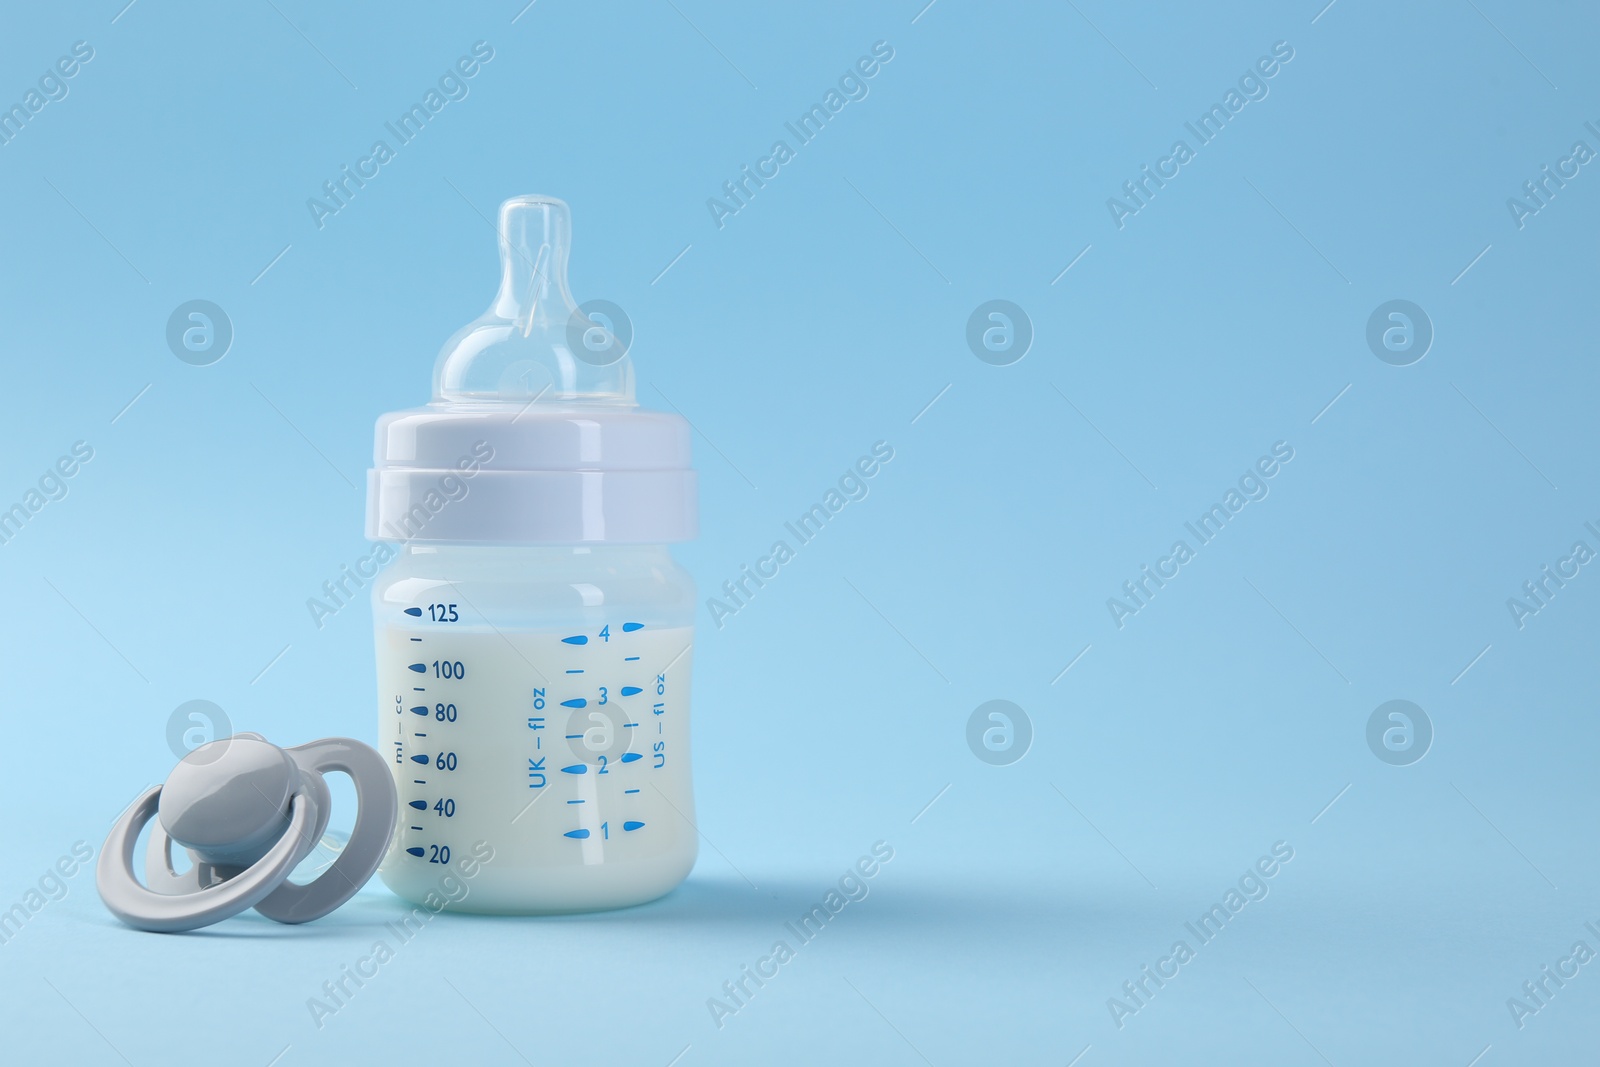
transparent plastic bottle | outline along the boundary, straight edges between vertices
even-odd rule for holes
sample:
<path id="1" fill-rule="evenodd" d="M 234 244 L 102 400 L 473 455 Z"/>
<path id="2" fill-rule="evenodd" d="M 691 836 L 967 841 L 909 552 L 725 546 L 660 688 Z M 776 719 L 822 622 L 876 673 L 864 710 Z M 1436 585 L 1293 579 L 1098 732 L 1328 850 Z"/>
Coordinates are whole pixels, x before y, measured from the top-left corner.
<path id="1" fill-rule="evenodd" d="M 668 892 L 687 876 L 697 852 L 688 737 L 695 587 L 665 546 L 696 534 L 696 485 L 689 463 L 689 428 L 681 418 L 635 407 L 631 361 L 611 324 L 593 322 L 575 309 L 564 282 L 569 228 L 566 204 L 546 197 L 520 197 L 501 206 L 502 283 L 492 309 L 448 341 L 437 362 L 433 403 L 380 418 L 369 488 L 368 536 L 397 544 L 394 559 L 373 584 L 379 688 L 379 749 L 389 760 L 400 795 L 401 823 L 379 875 L 402 898 L 460 910 L 501 914 L 582 911 L 639 904 Z"/>

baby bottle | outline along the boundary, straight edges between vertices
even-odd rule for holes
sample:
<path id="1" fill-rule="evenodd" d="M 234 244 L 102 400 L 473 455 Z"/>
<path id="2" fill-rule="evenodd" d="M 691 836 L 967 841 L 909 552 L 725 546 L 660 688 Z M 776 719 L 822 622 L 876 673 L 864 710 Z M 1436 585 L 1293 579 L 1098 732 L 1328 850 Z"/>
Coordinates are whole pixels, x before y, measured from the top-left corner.
<path id="1" fill-rule="evenodd" d="M 688 875 L 697 853 L 689 743 L 694 587 L 665 547 L 697 534 L 697 486 L 690 464 L 690 428 L 681 417 L 638 409 L 625 331 L 575 308 L 565 280 L 571 223 L 566 203 L 540 195 L 507 200 L 499 212 L 501 282 L 492 308 L 445 343 L 435 366 L 433 402 L 378 419 L 366 533 L 394 555 L 373 586 L 379 701 L 379 744 L 400 794 L 400 821 L 379 874 L 401 898 L 477 913 L 544 913 L 614 908 L 646 902 L 671 890 Z"/>

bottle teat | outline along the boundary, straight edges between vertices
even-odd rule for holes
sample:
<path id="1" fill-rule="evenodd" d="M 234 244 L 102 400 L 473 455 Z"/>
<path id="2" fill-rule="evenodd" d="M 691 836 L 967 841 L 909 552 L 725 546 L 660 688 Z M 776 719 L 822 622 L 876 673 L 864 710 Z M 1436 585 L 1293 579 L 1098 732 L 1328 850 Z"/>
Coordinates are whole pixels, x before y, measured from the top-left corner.
<path id="1" fill-rule="evenodd" d="M 632 406 L 634 399 L 633 370 L 624 345 L 607 324 L 590 318 L 576 307 L 566 284 L 571 237 L 569 205 L 553 197 L 530 195 L 505 200 L 499 211 L 501 282 L 494 303 L 484 314 L 452 335 L 441 350 L 435 370 L 435 400 L 447 402 L 590 403 Z"/>
<path id="2" fill-rule="evenodd" d="M 516 545 L 667 544 L 692 539 L 697 534 L 697 487 L 691 460 L 691 427 L 680 415 L 642 410 L 635 403 L 634 374 L 628 348 L 633 328 L 619 308 L 598 300 L 576 308 L 565 283 L 571 221 L 566 203 L 549 196 L 519 196 L 505 202 L 498 213 L 502 279 L 493 306 L 446 342 L 436 362 L 434 400 L 423 408 L 388 413 L 379 419 L 369 482 L 367 532 L 370 539 L 395 542 Z"/>

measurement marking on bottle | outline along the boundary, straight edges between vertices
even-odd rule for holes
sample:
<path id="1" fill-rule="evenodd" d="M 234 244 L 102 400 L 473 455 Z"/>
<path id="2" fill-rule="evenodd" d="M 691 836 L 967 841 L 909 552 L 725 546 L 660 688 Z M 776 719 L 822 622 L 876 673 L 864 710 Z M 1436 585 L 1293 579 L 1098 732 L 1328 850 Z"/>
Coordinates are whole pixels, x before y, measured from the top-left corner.
<path id="1" fill-rule="evenodd" d="M 563 643 L 574 645 L 585 645 L 589 642 L 586 635 L 576 635 L 562 638 Z"/>
<path id="2" fill-rule="evenodd" d="M 629 633 L 637 631 L 644 628 L 644 624 L 636 622 L 625 622 L 622 628 L 625 633 Z"/>
<path id="3" fill-rule="evenodd" d="M 457 629 L 438 633 L 415 622 L 395 626 L 384 639 L 380 673 L 398 683 L 408 674 L 415 686 L 395 685 L 388 698 L 384 734 L 393 745 L 391 761 L 403 804 L 420 823 L 400 821 L 399 830 L 414 840 L 396 842 L 390 861 L 418 876 L 461 843 L 456 838 L 485 818 L 484 811 L 498 804 L 502 773 L 513 775 L 526 807 L 517 825 L 527 828 L 516 848 L 552 863 L 594 865 L 617 861 L 609 842 L 617 834 L 619 851 L 647 850 L 664 831 L 671 845 L 676 832 L 670 810 L 641 786 L 648 778 L 670 791 L 676 779 L 657 776 L 671 761 L 681 734 L 679 657 L 664 670 L 643 665 L 663 663 L 685 644 L 675 629 L 616 621 L 587 630 L 511 636 L 509 640 Z M 567 741 L 564 751 L 544 752 L 542 740 L 555 717 L 568 729 L 552 736 Z M 429 779 L 404 779 L 406 761 L 419 771 L 438 769 L 443 776 L 436 790 Z M 637 731 L 654 719 L 658 737 L 647 745 L 635 734 L 616 735 L 618 729 Z M 448 773 L 458 757 L 470 775 Z M 430 620 L 431 607 L 423 604 L 414 619 Z M 587 668 L 563 666 L 575 659 L 593 664 Z M 555 803 L 532 811 L 536 797 Z M 569 816 L 555 815 L 556 808 L 575 808 Z M 558 835 L 580 847 L 558 845 Z M 415 868 L 397 858 L 418 859 Z M 569 682 L 550 685 L 558 674 Z"/>
<path id="4" fill-rule="evenodd" d="M 422 609 L 419 607 L 411 607 L 404 609 L 404 613 L 413 617 L 420 617 L 422 613 Z"/>

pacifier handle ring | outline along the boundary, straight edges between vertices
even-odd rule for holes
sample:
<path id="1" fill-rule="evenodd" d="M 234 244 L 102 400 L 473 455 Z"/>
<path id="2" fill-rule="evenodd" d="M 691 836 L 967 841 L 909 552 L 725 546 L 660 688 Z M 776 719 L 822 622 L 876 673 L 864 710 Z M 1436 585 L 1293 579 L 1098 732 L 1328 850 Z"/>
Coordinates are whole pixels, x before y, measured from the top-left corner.
<path id="1" fill-rule="evenodd" d="M 141 830 L 157 813 L 162 786 L 150 787 L 113 826 L 97 863 L 96 886 L 108 909 L 122 921 L 137 928 L 155 932 L 179 932 L 201 928 L 251 908 L 273 892 L 302 858 L 302 846 L 314 820 L 313 805 L 303 793 L 293 796 L 290 823 L 286 831 L 261 860 L 234 878 L 197 892 L 178 895 L 157 893 L 139 883 L 133 872 L 133 856 Z"/>
<path id="2" fill-rule="evenodd" d="M 327 771 L 343 771 L 355 785 L 358 808 L 350 839 L 328 870 L 309 884 L 301 885 L 286 881 L 254 905 L 259 913 L 278 922 L 293 924 L 311 921 L 329 914 L 350 899 L 371 878 L 389 847 L 398 819 L 398 799 L 392 776 L 382 757 L 367 745 L 347 738 L 329 738 L 284 750 L 306 776 L 318 778 Z"/>

